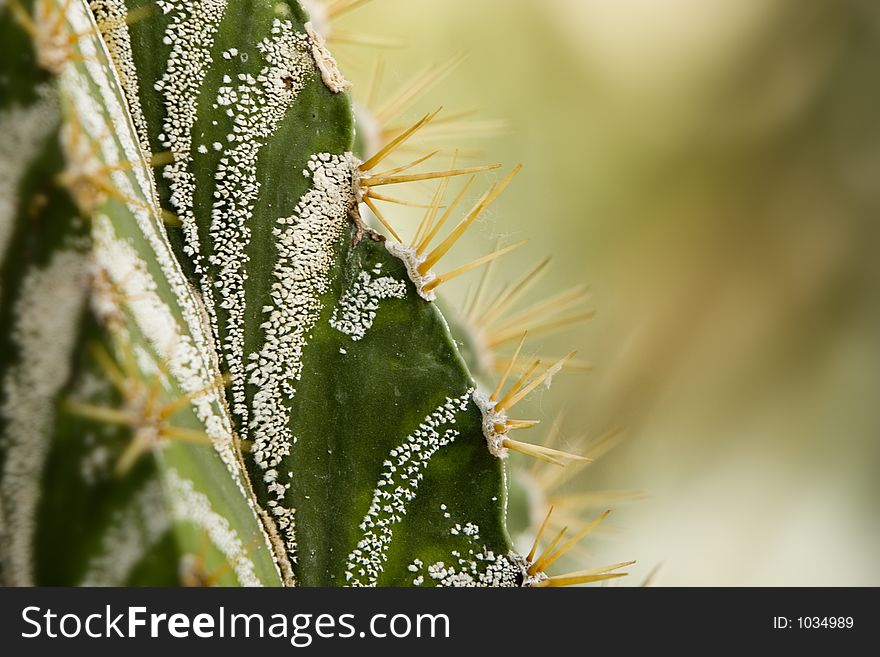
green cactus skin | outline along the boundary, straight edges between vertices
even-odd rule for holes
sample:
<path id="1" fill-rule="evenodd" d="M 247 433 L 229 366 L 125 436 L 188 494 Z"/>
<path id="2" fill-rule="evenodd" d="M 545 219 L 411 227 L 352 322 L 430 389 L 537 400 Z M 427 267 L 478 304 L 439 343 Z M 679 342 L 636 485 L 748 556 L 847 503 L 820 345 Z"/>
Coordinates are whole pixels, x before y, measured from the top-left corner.
<path id="1" fill-rule="evenodd" d="M 71 379 L 62 396 L 63 400 L 56 414 L 50 453 L 44 470 L 35 541 L 36 583 L 42 585 L 83 585 L 100 586 L 177 585 L 180 557 L 154 459 L 141 459 L 123 472 L 116 472 L 119 460 L 131 443 L 130 429 L 122 425 L 96 422 L 73 413 L 70 405 L 87 403 L 111 408 L 123 406 L 122 396 L 95 360 L 91 348 L 108 339 L 104 328 L 90 312 L 84 320 Z M 110 353 L 111 345 L 103 345 L 103 349 Z"/>
<path id="2" fill-rule="evenodd" d="M 233 566 L 224 583 L 279 585 L 283 569 L 275 562 L 244 472 L 222 393 L 221 378 L 212 341 L 208 336 L 203 305 L 188 283 L 165 235 L 151 173 L 122 93 L 122 87 L 91 13 L 83 3 L 71 3 L 63 17 L 70 33 L 81 34 L 58 79 L 69 127 L 68 157 L 74 170 L 83 172 L 82 187 L 95 186 L 89 171 L 109 170 L 109 182 L 84 194 L 91 211 L 96 264 L 120 294 L 100 300 L 110 306 L 117 305 L 116 338 L 142 356 L 137 376 L 147 384 L 161 374 L 165 403 L 187 400 L 172 419 L 174 428 L 205 434 L 214 447 L 161 438 L 153 445 L 175 517 L 179 519 L 178 539 L 185 553 L 199 554 L 205 534 Z M 135 427 L 161 433 L 160 427 Z"/>
<path id="3" fill-rule="evenodd" d="M 518 586 L 544 583 L 548 576 L 513 552 L 507 528 L 507 450 L 496 424 L 503 419 L 473 375 L 434 297 L 435 276 L 419 253 L 369 229 L 358 211 L 369 190 L 361 161 L 348 85 L 302 6 L 295 0 L 36 0 L 34 38 L 39 61 L 56 75 L 64 119 L 65 183 L 89 221 L 96 282 L 91 293 L 95 312 L 76 323 L 82 339 L 103 343 L 109 356 L 98 364 L 78 355 L 66 405 L 81 417 L 58 424 L 46 472 L 62 480 L 77 476 L 63 468 L 82 447 L 75 435 L 92 435 L 99 417 L 125 417 L 104 437 L 111 459 L 123 464 L 121 481 L 71 482 L 89 500 L 105 485 L 115 487 L 111 502 L 97 507 L 96 530 L 87 518 L 69 559 L 52 552 L 53 536 L 74 536 L 78 513 L 38 531 L 37 554 L 51 564 L 45 579 L 99 583 L 167 583 L 179 569 L 186 582 L 243 585 L 367 586 Z M 146 548 L 110 575 L 100 558 L 113 552 L 119 526 L 144 537 Z M 165 526 L 144 524 L 143 510 L 160 488 L 170 515 Z M 57 492 L 48 491 L 41 502 L 48 519 L 62 507 Z M 117 385 L 87 386 L 102 374 Z"/>
<path id="4" fill-rule="evenodd" d="M 0 320 L 4 328 L 0 336 L 0 497 L 0 581 L 14 586 L 34 583 L 37 569 L 33 548 L 37 528 L 42 476 L 50 449 L 56 402 L 66 381 L 87 296 L 86 229 L 68 195 L 51 182 L 61 160 L 57 139 L 59 122 L 57 96 L 47 75 L 36 67 L 28 38 L 5 8 L 0 7 L 0 210 Z"/>
<path id="5" fill-rule="evenodd" d="M 222 352 L 222 363 L 232 375 L 231 404 L 240 436 L 254 442 L 248 465 L 257 499 L 274 517 L 299 582 L 308 585 L 435 583 L 426 570 L 444 561 L 450 583 L 456 573 L 489 583 L 518 583 L 518 566 L 507 558 L 510 547 L 504 527 L 504 467 L 486 451 L 480 412 L 471 397 L 475 386 L 436 307 L 422 299 L 403 265 L 356 217 L 357 160 L 351 155 L 354 126 L 349 98 L 318 67 L 331 68 L 297 3 L 215 2 L 197 15 L 184 11 L 188 3 L 173 5 L 163 20 L 143 20 L 131 26 L 129 36 L 149 143 L 155 153 L 171 147 L 176 159 L 163 175 L 167 208 L 181 217 L 184 229 L 178 252 L 202 290 Z M 157 51 L 169 57 L 166 69 L 154 65 Z M 403 452 L 412 446 L 422 449 L 423 460 Z M 411 468 L 410 474 L 390 472 L 388 467 Z M 378 484 L 392 487 L 387 500 Z M 459 565 L 451 552 L 463 554 Z"/>
<path id="6" fill-rule="evenodd" d="M 84 422 L 64 411 L 64 400 L 72 395 L 93 402 L 112 403 L 115 394 L 108 379 L 91 361 L 86 343 L 107 338 L 88 309 L 91 267 L 87 223 L 80 218 L 78 208 L 58 179 L 63 176 L 64 159 L 59 141 L 60 107 L 52 78 L 37 66 L 27 33 L 9 11 L 0 10 L 0 167 L 4 188 L 0 194 L 0 227 L 4 257 L 0 266 L 0 319 L 5 330 L 0 337 L 0 381 L 3 390 L 0 425 L 0 580 L 5 585 L 170 584 L 178 582 L 178 557 L 154 463 L 147 459 L 125 477 L 112 476 L 113 460 L 128 442 L 126 432 L 117 426 Z"/>
<path id="7" fill-rule="evenodd" d="M 57 143 L 51 137 L 53 130 L 18 189 L 21 204 L 15 211 L 7 255 L 0 271 L 0 319 L 4 328 L 0 350 L 0 374 L 3 392 L 0 412 L 2 479 L 0 490 L 0 539 L 4 581 L 19 585 L 31 584 L 35 575 L 32 550 L 38 520 L 38 505 L 43 471 L 51 444 L 56 403 L 69 374 L 80 321 L 87 300 L 88 265 L 83 224 L 76 225 L 76 210 L 71 203 L 45 184 L 46 165 L 58 160 Z"/>

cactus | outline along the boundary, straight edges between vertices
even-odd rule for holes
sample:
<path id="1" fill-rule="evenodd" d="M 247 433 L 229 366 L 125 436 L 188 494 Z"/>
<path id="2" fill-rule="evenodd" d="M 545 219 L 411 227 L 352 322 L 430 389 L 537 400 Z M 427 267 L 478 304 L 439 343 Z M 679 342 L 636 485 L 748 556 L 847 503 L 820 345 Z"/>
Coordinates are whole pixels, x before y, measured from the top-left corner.
<path id="1" fill-rule="evenodd" d="M 489 330 L 512 306 L 536 272 L 504 293 L 479 315 L 481 292 L 460 319 L 448 322 L 436 299 L 441 284 L 515 250 L 519 242 L 441 274 L 443 258 L 511 182 L 519 167 L 488 189 L 468 211 L 462 207 L 469 189 L 490 166 L 425 167 L 431 155 L 401 163 L 403 147 L 426 137 L 437 113 L 398 129 L 374 130 L 380 115 L 353 109 L 348 83 L 327 47 L 328 19 L 358 3 L 321 4 L 271 0 L 91 0 L 41 0 L 8 5 L 3 26 L 33 39 L 32 82 L 14 73 L 30 102 L 44 98 L 64 118 L 59 140 L 46 138 L 56 152 L 30 164 L 63 183 L 48 202 L 53 224 L 35 235 L 21 202 L 9 216 L 17 237 L 52 253 L 70 241 L 83 275 L 77 303 L 53 304 L 51 327 L 69 337 L 51 357 L 66 363 L 73 375 L 57 377 L 39 399 L 45 446 L 26 474 L 31 500 L 23 507 L 5 491 L 22 485 L 22 472 L 4 473 L 2 553 L 6 581 L 8 555 L 26 554 L 30 581 L 51 583 L 289 585 L 320 586 L 548 586 L 619 578 L 622 564 L 553 577 L 544 571 L 605 519 L 603 513 L 568 541 L 561 532 L 537 553 L 551 516 L 546 517 L 528 555 L 515 554 L 507 526 L 509 451 L 518 451 L 559 467 L 585 458 L 512 438 L 512 432 L 537 423 L 510 417 L 513 406 L 573 361 L 573 354 L 546 362 L 520 359 L 528 333 L 563 326 L 571 317 L 546 321 L 547 308 L 525 310 Z M 398 201 L 386 187 L 434 182 L 437 187 L 412 240 L 402 240 L 379 204 Z M 31 290 L 19 281 L 28 269 L 45 270 L 43 251 L 23 263 L 7 258 L 3 289 Z M 57 484 L 63 480 L 90 501 L 66 516 Z M 495 359 L 491 349 L 510 342 L 517 344 L 513 357 Z M 98 453 L 97 475 L 85 476 L 79 462 Z M 564 310 L 583 299 L 579 289 L 552 306 Z M 6 431 L 3 456 L 11 464 L 15 431 Z M 462 189 L 448 202 L 450 184 L 466 175 Z M 424 87 L 444 71 L 434 71 L 415 85 Z M 14 378 L 17 364 L 17 353 L 3 374 Z M 13 310 L 4 325 L 17 337 Z M 46 296 L 55 284 L 36 277 Z M 69 286 L 81 279 L 59 270 Z M 71 547 L 59 555 L 58 536 Z"/>

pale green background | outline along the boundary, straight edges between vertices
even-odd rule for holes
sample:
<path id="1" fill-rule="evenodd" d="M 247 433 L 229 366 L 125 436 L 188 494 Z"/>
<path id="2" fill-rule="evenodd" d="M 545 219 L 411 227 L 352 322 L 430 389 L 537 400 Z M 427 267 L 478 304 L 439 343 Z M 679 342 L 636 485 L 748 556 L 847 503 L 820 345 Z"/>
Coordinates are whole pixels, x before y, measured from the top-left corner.
<path id="1" fill-rule="evenodd" d="M 628 427 L 628 442 L 586 472 L 578 487 L 646 490 L 648 499 L 616 510 L 610 529 L 588 546 L 598 564 L 636 558 L 631 585 L 662 561 L 661 583 L 673 585 L 880 585 L 880 518 L 878 511 L 880 451 L 880 269 L 878 225 L 880 156 L 880 4 L 833 0 L 377 0 L 345 17 L 339 28 L 403 38 L 409 47 L 387 52 L 386 92 L 422 65 L 465 51 L 470 58 L 410 113 L 412 118 L 441 104 L 451 111 L 479 106 L 483 117 L 507 120 L 508 131 L 487 141 L 449 146 L 480 147 L 488 159 L 527 167 L 515 185 L 457 252 L 460 262 L 491 249 L 496 234 L 532 242 L 499 269 L 511 273 L 552 252 L 556 265 L 534 298 L 581 280 L 592 284 L 597 317 L 591 324 L 539 342 L 553 355 L 574 348 L 597 367 L 592 375 L 560 378 L 530 405 L 546 419 L 565 406 L 568 431 L 598 434 L 615 425 Z M 346 73 L 363 87 L 377 54 L 368 48 L 336 47 Z M 446 291 L 459 298 L 473 277 Z"/>

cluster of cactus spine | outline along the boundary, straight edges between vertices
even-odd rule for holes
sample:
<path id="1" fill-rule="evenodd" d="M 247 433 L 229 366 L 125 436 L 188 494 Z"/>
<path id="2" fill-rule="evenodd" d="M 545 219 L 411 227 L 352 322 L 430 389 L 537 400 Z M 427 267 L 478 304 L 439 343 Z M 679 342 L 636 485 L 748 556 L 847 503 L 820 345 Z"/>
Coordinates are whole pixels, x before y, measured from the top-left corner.
<path id="1" fill-rule="evenodd" d="M 485 277 L 465 311 L 447 321 L 437 304 L 438 286 L 520 246 L 506 246 L 461 267 L 437 274 L 441 260 L 514 178 L 517 168 L 483 194 L 468 212 L 458 210 L 478 175 L 496 166 L 423 167 L 437 152 L 401 162 L 404 147 L 429 138 L 437 113 L 399 129 L 390 123 L 446 69 L 430 70 L 377 111 L 353 108 L 348 83 L 326 45 L 334 39 L 329 20 L 361 2 L 301 3 L 293 0 L 9 0 L 0 3 L 0 296 L 3 402 L 0 414 L 0 576 L 5 584 L 424 586 L 556 586 L 614 579 L 628 563 L 556 576 L 545 571 L 605 519 L 604 513 L 568 540 L 563 526 L 539 553 L 546 529 L 557 529 L 551 508 L 526 556 L 515 553 L 508 528 L 508 453 L 513 449 L 557 468 L 589 458 L 514 439 L 510 433 L 538 423 L 510 417 L 511 408 L 574 359 L 524 359 L 525 336 L 581 320 L 584 291 L 577 288 L 517 314 L 510 310 L 546 266 L 546 261 L 487 302 Z M 379 203 L 406 203 L 383 192 L 388 186 L 425 181 L 438 185 L 412 240 L 402 240 Z M 445 202 L 450 182 L 470 175 L 455 199 Z M 494 357 L 495 348 L 516 344 L 512 357 Z"/>

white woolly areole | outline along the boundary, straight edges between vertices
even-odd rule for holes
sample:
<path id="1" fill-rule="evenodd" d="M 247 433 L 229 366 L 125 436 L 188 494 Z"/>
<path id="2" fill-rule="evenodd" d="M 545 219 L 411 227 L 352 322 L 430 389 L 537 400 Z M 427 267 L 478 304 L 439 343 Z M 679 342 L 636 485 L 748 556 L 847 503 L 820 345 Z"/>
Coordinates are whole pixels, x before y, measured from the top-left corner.
<path id="1" fill-rule="evenodd" d="M 213 510 L 206 495 L 196 490 L 192 481 L 182 478 L 174 469 L 168 469 L 167 482 L 170 489 L 173 515 L 177 520 L 191 523 L 206 533 L 214 546 L 223 554 L 235 573 L 240 585 L 247 587 L 258 587 L 263 585 L 255 574 L 255 567 L 243 543 L 226 518 Z"/>
<path id="2" fill-rule="evenodd" d="M 457 414 L 467 409 L 473 390 L 469 390 L 456 399 L 449 398 L 426 418 L 414 432 L 408 436 L 402 444 L 392 449 L 384 463 L 381 477 L 375 488 L 371 504 L 360 526 L 364 533 L 357 545 L 348 556 L 345 575 L 348 584 L 352 586 L 376 586 L 388 557 L 388 550 L 392 541 L 394 527 L 406 516 L 408 503 L 414 500 L 425 470 L 436 452 L 456 439 L 460 433 L 453 428 Z"/>
<path id="3" fill-rule="evenodd" d="M 49 451 L 50 434 L 54 420 L 56 397 L 68 378 L 72 352 L 76 341 L 78 318 L 86 304 L 88 273 L 88 260 L 78 251 L 72 249 L 55 253 L 46 267 L 34 270 L 24 279 L 13 312 L 12 338 L 18 349 L 19 361 L 8 370 L 2 382 L 3 401 L 0 410 L 6 425 L 0 444 L 6 455 L 0 473 L 0 509 L 3 522 L 0 526 L 0 559 L 10 583 L 17 586 L 33 585 L 33 541 L 43 468 Z"/>
<path id="4" fill-rule="evenodd" d="M 315 63 L 319 70 L 324 84 L 334 93 L 339 93 L 347 90 L 351 87 L 351 83 L 345 79 L 327 46 L 324 38 L 320 32 L 314 28 L 311 22 L 306 22 L 305 28 L 312 46 L 312 53 Z"/>
<path id="5" fill-rule="evenodd" d="M 386 250 L 391 254 L 401 260 L 405 265 L 410 278 L 413 282 L 419 295 L 427 301 L 432 302 L 436 300 L 436 294 L 434 290 L 425 291 L 424 287 L 429 283 L 436 279 L 436 273 L 431 269 L 424 275 L 419 272 L 419 266 L 425 262 L 426 257 L 420 254 L 413 248 L 391 240 L 386 240 L 385 243 Z"/>
<path id="6" fill-rule="evenodd" d="M 522 583 L 523 588 L 531 587 L 550 578 L 542 571 L 532 575 L 528 571 L 530 564 L 526 562 L 524 558 L 520 557 L 519 561 L 521 569 Z"/>
<path id="7" fill-rule="evenodd" d="M 509 450 L 502 444 L 506 434 L 497 432 L 495 428 L 497 425 L 504 426 L 507 420 L 507 415 L 503 412 L 495 412 L 496 402 L 490 400 L 489 395 L 479 391 L 475 391 L 473 395 L 473 400 L 480 409 L 483 417 L 482 428 L 490 453 L 498 458 L 503 459 L 507 458 L 509 454 Z"/>

